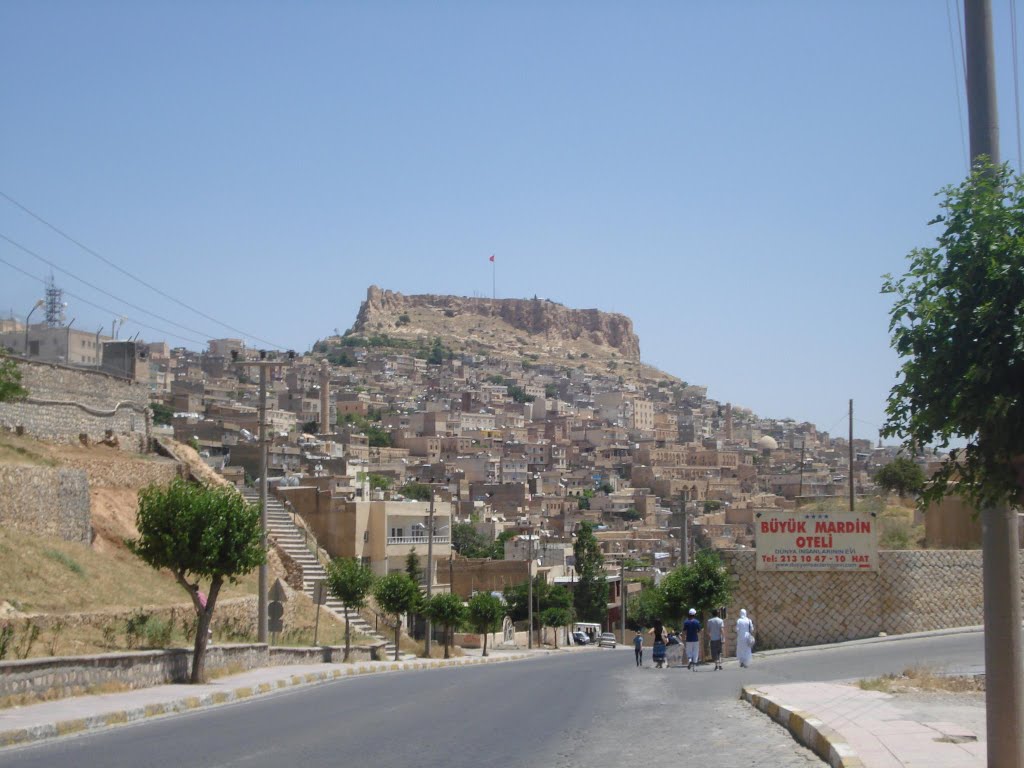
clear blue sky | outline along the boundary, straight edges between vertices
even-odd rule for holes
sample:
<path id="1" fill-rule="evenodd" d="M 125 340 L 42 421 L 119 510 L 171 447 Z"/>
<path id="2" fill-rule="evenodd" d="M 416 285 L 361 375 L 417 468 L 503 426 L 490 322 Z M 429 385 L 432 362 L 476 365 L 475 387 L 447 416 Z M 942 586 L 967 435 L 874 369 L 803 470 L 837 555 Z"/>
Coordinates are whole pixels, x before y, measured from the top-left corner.
<path id="1" fill-rule="evenodd" d="M 947 11 L 960 6 L 943 2 L 459 2 L 61 2 L 8 0 L 0 5 L 0 190 L 117 264 L 203 312 L 257 337 L 302 350 L 329 333 L 349 328 L 370 283 L 405 293 L 491 294 L 491 253 L 495 253 L 499 297 L 547 297 L 573 307 L 621 312 L 633 318 L 644 360 L 761 415 L 810 421 L 844 435 L 847 399 L 855 399 L 857 436 L 875 438 L 898 363 L 887 342 L 887 299 L 879 294 L 882 273 L 902 271 L 908 250 L 932 242 L 937 190 L 966 174 L 966 104 L 954 65 Z M 238 335 L 141 287 L 0 198 L 0 233 L 119 296 L 201 333 L 183 332 L 56 273 L 60 286 L 130 319 L 123 333 L 180 344 L 183 339 L 140 327 L 135 320 L 196 338 Z M 996 1 L 996 42 L 1003 157 L 1018 165 L 1008 4 Z M 41 285 L 0 263 L 0 312 L 24 316 L 41 292 Z M 67 299 L 77 327 L 109 329 L 114 314 Z M 50 268 L 1 239 L 0 258 L 40 277 Z"/>

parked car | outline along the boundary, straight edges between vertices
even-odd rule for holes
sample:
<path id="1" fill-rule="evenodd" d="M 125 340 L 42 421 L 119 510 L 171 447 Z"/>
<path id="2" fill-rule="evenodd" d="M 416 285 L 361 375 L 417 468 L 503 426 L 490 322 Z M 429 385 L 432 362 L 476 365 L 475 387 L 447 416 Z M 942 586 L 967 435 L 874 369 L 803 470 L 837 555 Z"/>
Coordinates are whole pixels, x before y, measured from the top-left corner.
<path id="1" fill-rule="evenodd" d="M 615 649 L 616 645 L 616 639 L 614 634 L 609 632 L 610 633 L 602 633 L 600 636 L 598 645 L 603 648 L 606 647 Z"/>
<path id="2" fill-rule="evenodd" d="M 575 644 L 580 645 L 585 645 L 591 643 L 590 639 L 587 634 L 581 631 L 577 631 L 573 633 L 573 640 Z"/>

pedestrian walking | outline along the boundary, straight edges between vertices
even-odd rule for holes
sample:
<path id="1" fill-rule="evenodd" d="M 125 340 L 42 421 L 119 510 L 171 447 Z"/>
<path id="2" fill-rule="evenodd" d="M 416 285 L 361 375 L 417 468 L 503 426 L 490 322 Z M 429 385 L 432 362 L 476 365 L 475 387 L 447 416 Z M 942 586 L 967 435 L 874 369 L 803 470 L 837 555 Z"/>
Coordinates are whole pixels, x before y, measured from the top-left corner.
<path id="1" fill-rule="evenodd" d="M 720 618 L 718 609 L 712 610 L 712 618 L 708 620 L 708 632 L 710 641 L 711 655 L 715 665 L 714 670 L 717 671 L 722 669 L 722 655 L 724 628 L 724 620 Z"/>
<path id="2" fill-rule="evenodd" d="M 688 611 L 689 617 L 683 624 L 683 628 L 685 636 L 685 651 L 688 661 L 688 669 L 696 671 L 699 660 L 699 649 L 701 625 L 700 621 L 696 617 L 696 610 L 692 608 Z"/>
<path id="3" fill-rule="evenodd" d="M 638 629 L 633 640 L 636 662 L 636 666 L 640 667 L 642 666 L 643 644 L 643 636 Z"/>
<path id="4" fill-rule="evenodd" d="M 752 653 L 755 642 L 754 627 L 752 620 L 748 617 L 745 609 L 741 609 L 739 618 L 736 623 L 736 641 L 737 645 L 736 654 L 741 667 L 748 667 L 752 660 Z"/>

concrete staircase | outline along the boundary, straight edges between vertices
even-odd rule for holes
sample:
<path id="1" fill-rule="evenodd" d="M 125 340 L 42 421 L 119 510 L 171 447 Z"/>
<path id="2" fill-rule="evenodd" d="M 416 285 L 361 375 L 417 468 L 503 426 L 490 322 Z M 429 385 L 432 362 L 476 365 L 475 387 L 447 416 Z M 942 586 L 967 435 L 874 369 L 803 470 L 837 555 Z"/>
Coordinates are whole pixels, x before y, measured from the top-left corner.
<path id="1" fill-rule="evenodd" d="M 281 548 L 301 566 L 303 575 L 303 590 L 312 600 L 316 581 L 326 580 L 326 571 L 306 544 L 308 534 L 299 526 L 294 523 L 292 516 L 279 500 L 268 494 L 267 518 L 268 524 L 268 533 Z M 386 657 L 394 659 L 395 648 L 392 629 L 388 633 L 392 637 L 387 637 L 378 632 L 355 611 L 351 609 L 348 620 L 352 630 L 377 641 L 386 643 Z M 324 606 L 345 622 L 345 608 L 344 603 L 329 595 Z M 243 498 L 252 503 L 259 504 L 259 490 L 246 488 L 242 490 Z M 399 653 L 399 660 L 409 660 L 416 658 L 413 654 Z M 315 540 L 309 537 L 310 545 L 315 546 Z"/>

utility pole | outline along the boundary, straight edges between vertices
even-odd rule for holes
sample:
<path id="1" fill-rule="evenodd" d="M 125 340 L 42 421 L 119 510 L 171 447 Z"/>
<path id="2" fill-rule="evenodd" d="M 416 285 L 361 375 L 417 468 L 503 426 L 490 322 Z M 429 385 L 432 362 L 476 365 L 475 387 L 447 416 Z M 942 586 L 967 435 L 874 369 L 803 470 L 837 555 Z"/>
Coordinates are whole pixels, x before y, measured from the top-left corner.
<path id="1" fill-rule="evenodd" d="M 258 412 L 260 451 L 260 495 L 262 547 L 267 551 L 267 532 L 268 526 L 267 493 L 268 452 L 266 432 L 266 401 L 267 367 L 262 364 L 259 368 L 259 408 Z M 258 643 L 266 643 L 268 634 L 268 585 L 269 571 L 266 561 L 258 567 Z"/>
<path id="2" fill-rule="evenodd" d="M 533 567 L 533 547 L 532 528 L 528 540 L 528 621 L 529 625 L 528 634 L 528 649 L 533 649 L 533 577 L 532 573 Z"/>
<path id="3" fill-rule="evenodd" d="M 434 520 L 435 510 L 435 490 L 432 486 L 431 491 L 429 513 L 428 538 L 428 555 L 426 592 L 428 603 L 432 595 L 432 585 L 434 568 L 433 559 Z M 432 622 L 428 615 L 426 626 L 426 634 L 424 644 L 424 657 L 429 658 L 431 654 L 432 632 Z"/>
<path id="4" fill-rule="evenodd" d="M 849 449 L 849 511 L 853 513 L 854 509 L 855 494 L 854 487 L 854 454 L 853 431 L 853 400 L 849 399 L 849 431 L 848 435 Z"/>
<path id="5" fill-rule="evenodd" d="M 805 452 L 806 436 L 803 436 L 801 443 L 800 474 L 800 480 L 798 497 L 803 497 L 803 486 L 804 470 Z"/>
<path id="6" fill-rule="evenodd" d="M 1005 504 L 981 510 L 982 523 L 985 667 L 987 671 L 986 694 L 987 764 L 1004 768 L 1024 768 L 1024 660 L 1022 650 L 1020 586 L 1017 513 Z M 966 80 L 972 165 L 979 156 L 987 155 L 994 166 L 999 164 L 998 125 L 992 34 L 991 0 L 964 0 Z"/>
<path id="7" fill-rule="evenodd" d="M 259 371 L 258 437 L 260 446 L 260 497 L 262 544 L 264 551 L 268 551 L 268 516 L 267 505 L 268 483 L 268 455 L 266 406 L 267 388 L 267 373 L 270 368 L 282 366 L 285 362 L 274 359 L 269 359 L 265 350 L 259 350 L 260 359 L 256 361 L 238 360 L 239 355 L 237 350 L 232 350 L 232 359 L 240 365 L 246 367 L 257 367 Z M 269 569 L 266 562 L 258 568 L 258 598 L 257 635 L 259 643 L 266 643 L 268 639 L 268 607 Z M 294 358 L 294 352 L 288 352 L 288 359 Z"/>
<path id="8" fill-rule="evenodd" d="M 621 602 L 620 617 L 620 627 L 621 643 L 626 644 L 626 612 L 627 600 L 625 576 L 624 561 L 620 562 L 620 598 Z"/>

